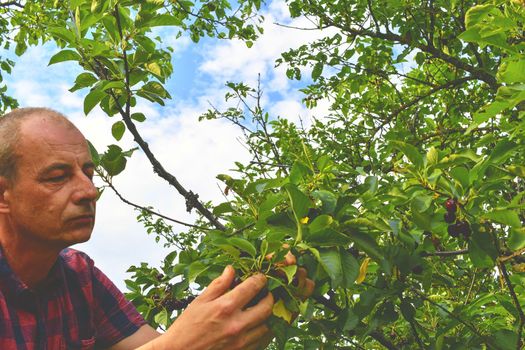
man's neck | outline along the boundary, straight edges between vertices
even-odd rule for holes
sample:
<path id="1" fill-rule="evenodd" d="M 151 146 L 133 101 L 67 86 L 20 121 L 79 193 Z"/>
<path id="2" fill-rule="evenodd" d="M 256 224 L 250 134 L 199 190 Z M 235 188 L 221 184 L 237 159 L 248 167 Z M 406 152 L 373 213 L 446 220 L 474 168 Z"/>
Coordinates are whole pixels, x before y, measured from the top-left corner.
<path id="1" fill-rule="evenodd" d="M 0 228 L 0 245 L 9 265 L 18 278 L 29 287 L 34 288 L 47 277 L 59 254 L 62 249 L 46 247 L 40 242 L 30 241 L 23 239 L 22 235 L 14 235 L 8 234 Z"/>

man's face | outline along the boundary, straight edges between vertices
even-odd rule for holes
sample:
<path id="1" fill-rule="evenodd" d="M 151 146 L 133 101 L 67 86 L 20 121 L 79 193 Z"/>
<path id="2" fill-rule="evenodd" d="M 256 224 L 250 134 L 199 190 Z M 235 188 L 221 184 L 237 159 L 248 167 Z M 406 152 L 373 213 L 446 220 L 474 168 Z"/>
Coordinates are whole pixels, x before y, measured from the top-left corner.
<path id="1" fill-rule="evenodd" d="M 9 217 L 15 232 L 22 239 L 33 241 L 59 250 L 73 244 L 83 242 L 89 239 L 94 225 L 97 191 L 92 182 L 94 167 L 85 138 L 76 128 L 49 118 L 34 118 L 24 122 L 21 126 L 21 137 L 15 151 L 18 156 L 16 177 L 3 195 L 9 206 Z"/>

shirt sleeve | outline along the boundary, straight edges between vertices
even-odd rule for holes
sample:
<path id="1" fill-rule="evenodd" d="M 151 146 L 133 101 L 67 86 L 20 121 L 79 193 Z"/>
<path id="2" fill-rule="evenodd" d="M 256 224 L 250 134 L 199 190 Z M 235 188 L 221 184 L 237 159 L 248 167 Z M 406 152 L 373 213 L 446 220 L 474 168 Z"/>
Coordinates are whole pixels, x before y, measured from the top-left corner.
<path id="1" fill-rule="evenodd" d="M 142 326 L 146 324 L 145 320 L 138 312 L 132 303 L 126 299 L 122 292 L 116 287 L 104 273 L 93 265 L 93 286 L 94 300 L 97 306 L 94 314 L 96 331 L 96 341 L 97 347 L 107 348 L 136 332 Z"/>

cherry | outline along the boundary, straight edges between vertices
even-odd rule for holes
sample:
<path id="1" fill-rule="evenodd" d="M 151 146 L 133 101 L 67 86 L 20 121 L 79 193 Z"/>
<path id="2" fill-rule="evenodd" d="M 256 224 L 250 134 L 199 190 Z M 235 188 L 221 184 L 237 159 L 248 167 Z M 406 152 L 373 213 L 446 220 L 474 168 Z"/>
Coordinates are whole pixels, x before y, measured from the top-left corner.
<path id="1" fill-rule="evenodd" d="M 462 234 L 465 239 L 468 239 L 471 233 L 471 229 L 469 223 L 465 221 L 460 221 L 457 223 L 458 229 L 458 231 Z"/>
<path id="2" fill-rule="evenodd" d="M 456 224 L 453 224 L 449 225 L 447 230 L 449 235 L 456 238 L 459 237 L 460 233 L 461 233 L 459 229 L 457 222 Z"/>
<path id="3" fill-rule="evenodd" d="M 457 202 L 455 199 L 449 198 L 445 203 L 445 208 L 446 208 L 448 212 L 456 212 L 457 208 Z"/>
<path id="4" fill-rule="evenodd" d="M 447 223 L 451 223 L 455 222 L 456 218 L 456 216 L 455 212 L 450 212 L 450 211 L 444 214 L 444 221 Z"/>

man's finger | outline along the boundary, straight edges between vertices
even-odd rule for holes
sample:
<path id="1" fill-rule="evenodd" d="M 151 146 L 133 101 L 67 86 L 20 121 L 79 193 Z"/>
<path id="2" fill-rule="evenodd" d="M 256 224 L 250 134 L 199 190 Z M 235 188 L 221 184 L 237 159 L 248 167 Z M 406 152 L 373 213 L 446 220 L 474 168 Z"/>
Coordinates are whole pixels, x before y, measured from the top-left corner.
<path id="1" fill-rule="evenodd" d="M 248 304 L 258 293 L 262 288 L 266 286 L 267 278 L 262 274 L 259 273 L 248 278 L 237 286 L 223 297 L 232 298 L 235 302 L 241 308 Z"/>
<path id="2" fill-rule="evenodd" d="M 235 276 L 235 271 L 232 266 L 228 265 L 223 271 L 222 275 L 213 280 L 210 284 L 201 294 L 196 300 L 210 301 L 215 299 L 226 293 L 229 289 L 232 282 Z"/>
<path id="3" fill-rule="evenodd" d="M 246 334 L 245 338 L 246 344 L 243 348 L 243 350 L 260 350 L 265 349 L 268 344 L 270 343 L 273 336 L 270 330 L 267 326 L 263 324 L 249 330 Z"/>
<path id="4" fill-rule="evenodd" d="M 272 293 L 268 293 L 268 295 L 259 302 L 259 303 L 252 307 L 248 308 L 242 312 L 242 317 L 247 329 L 250 329 L 258 326 L 264 322 L 272 313 L 274 300 Z"/>

